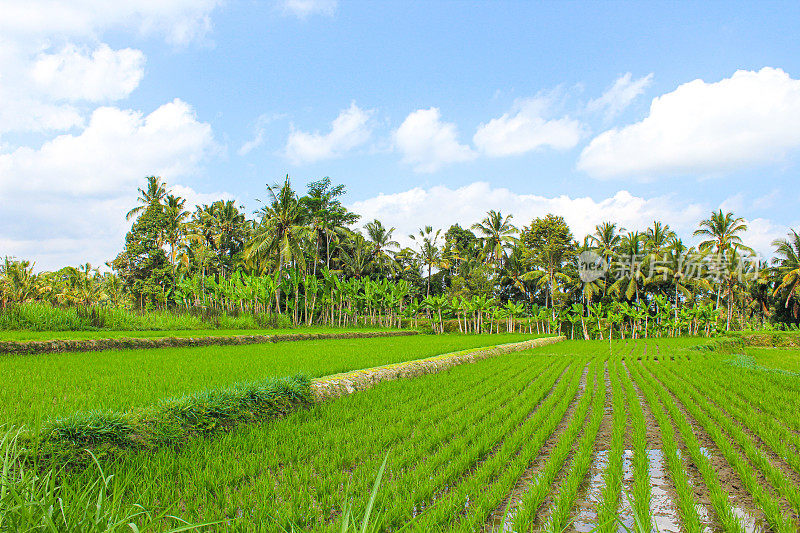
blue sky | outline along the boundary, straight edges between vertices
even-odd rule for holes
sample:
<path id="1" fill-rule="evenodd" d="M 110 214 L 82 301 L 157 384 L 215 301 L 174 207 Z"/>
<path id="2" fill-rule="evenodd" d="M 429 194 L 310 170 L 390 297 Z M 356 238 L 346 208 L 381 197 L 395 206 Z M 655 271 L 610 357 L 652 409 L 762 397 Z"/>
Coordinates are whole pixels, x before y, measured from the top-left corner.
<path id="1" fill-rule="evenodd" d="M 564 215 L 579 237 L 603 219 L 620 220 L 628 229 L 641 229 L 658 217 L 688 238 L 700 218 L 720 207 L 745 217 L 751 225 L 750 241 L 765 254 L 771 240 L 800 225 L 797 182 L 800 133 L 799 5 L 795 3 L 409 2 L 163 0 L 154 6 L 136 2 L 98 3 L 0 2 L 0 102 L 0 253 L 35 259 L 39 268 L 110 260 L 121 248 L 127 226 L 123 218 L 146 174 L 160 174 L 192 203 L 204 203 L 224 194 L 253 211 L 265 187 L 288 173 L 298 187 L 326 175 L 348 187 L 347 203 L 367 220 L 377 216 L 403 236 L 426 222 L 445 229 L 453 223 L 471 224 L 490 208 L 512 213 L 519 227 L 550 211 Z"/>

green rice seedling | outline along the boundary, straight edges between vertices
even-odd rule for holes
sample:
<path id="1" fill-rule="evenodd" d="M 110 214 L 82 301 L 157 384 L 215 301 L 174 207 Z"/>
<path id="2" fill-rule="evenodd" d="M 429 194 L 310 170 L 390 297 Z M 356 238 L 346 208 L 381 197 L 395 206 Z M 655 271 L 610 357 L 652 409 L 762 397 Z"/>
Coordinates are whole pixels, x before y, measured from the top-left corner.
<path id="1" fill-rule="evenodd" d="M 651 502 L 651 487 L 649 473 L 649 458 L 647 452 L 647 443 L 646 434 L 647 424 L 639 398 L 634 388 L 632 380 L 628 378 L 624 380 L 624 388 L 633 430 L 633 469 L 634 483 L 632 499 L 633 503 L 632 508 L 634 514 L 641 523 L 645 524 L 644 530 L 648 532 L 651 528 L 652 520 L 650 508 Z M 626 367 L 637 363 L 629 362 Z"/>
<path id="2" fill-rule="evenodd" d="M 37 429 L 50 419 L 68 416 L 78 412 L 103 411 L 124 411 L 151 405 L 162 399 L 207 389 L 225 387 L 238 382 L 251 382 L 273 377 L 303 374 L 311 378 L 380 365 L 428 357 L 454 351 L 481 347 L 497 343 L 526 340 L 529 336 L 518 334 L 503 335 L 465 335 L 417 336 L 364 339 L 333 339 L 259 345 L 223 346 L 51 354 L 32 357 L 25 355 L 0 357 L 0 374 L 4 379 L 4 387 L 0 388 L 0 419 Z"/>
<path id="3" fill-rule="evenodd" d="M 709 459 L 701 452 L 699 443 L 690 424 L 668 392 L 652 375 L 641 374 L 646 384 L 651 390 L 655 391 L 661 402 L 677 427 L 692 460 L 699 470 L 708 489 L 713 508 L 721 525 L 728 531 L 742 531 L 742 526 L 740 520 L 733 512 L 731 508 L 728 495 L 722 488 L 718 477 Z"/>
<path id="4" fill-rule="evenodd" d="M 587 380 L 590 384 L 578 404 L 570 422 L 556 446 L 551 452 L 547 462 L 534 483 L 523 496 L 514 524 L 516 530 L 530 530 L 538 515 L 540 506 L 550 491 L 553 481 L 562 468 L 574 444 L 575 439 L 582 428 L 590 405 L 597 388 L 597 362 L 592 362 L 590 368 Z"/>
<path id="5" fill-rule="evenodd" d="M 607 464 L 603 479 L 604 485 L 601 502 L 597 515 L 597 528 L 600 533 L 610 533 L 616 530 L 616 518 L 620 495 L 622 490 L 622 457 L 624 449 L 624 436 L 627 423 L 627 412 L 625 408 L 625 401 L 621 383 L 620 364 L 616 359 L 609 361 L 609 372 L 613 395 L 613 415 L 612 440 L 609 452 Z"/>
<path id="6" fill-rule="evenodd" d="M 603 416 L 606 393 L 604 380 L 599 378 L 599 384 L 593 398 L 589 422 L 582 435 L 568 474 L 561 486 L 550 519 L 546 528 L 550 531 L 561 531 L 568 527 L 573 506 L 582 482 L 588 470 L 593 457 L 594 444 Z"/>
<path id="7" fill-rule="evenodd" d="M 164 512 L 155 513 L 137 504 L 126 503 L 122 498 L 124 490 L 112 475 L 107 475 L 98 461 L 92 456 L 93 463 L 88 471 L 87 482 L 78 487 L 64 487 L 60 479 L 68 472 L 44 468 L 33 461 L 20 438 L 19 429 L 4 429 L 0 437 L 0 457 L 2 464 L 0 475 L 0 531 L 40 531 L 47 532 L 76 531 L 86 532 L 149 531 L 169 531 L 176 532 L 194 530 L 214 524 L 194 525 Z"/>
<path id="8" fill-rule="evenodd" d="M 672 424 L 655 394 L 643 380 L 636 365 L 632 365 L 631 370 L 632 377 L 637 383 L 647 401 L 651 411 L 656 419 L 661 433 L 661 441 L 668 468 L 678 499 L 678 508 L 684 530 L 688 533 L 696 533 L 700 531 L 700 520 L 697 510 L 697 506 L 684 464 L 676 444 L 676 438 Z"/>
<path id="9" fill-rule="evenodd" d="M 797 525 L 791 517 L 784 516 L 779 504 L 776 500 L 760 483 L 755 477 L 752 466 L 735 447 L 734 441 L 725 434 L 712 416 L 709 416 L 710 405 L 695 391 L 689 390 L 672 376 L 662 374 L 660 378 L 670 389 L 714 441 L 720 451 L 739 476 L 748 492 L 752 495 L 757 505 L 762 509 L 769 524 L 777 531 L 782 532 L 797 531 Z M 785 495 L 789 493 L 789 487 L 785 478 L 775 469 L 768 468 L 765 472 L 768 480 L 781 492 Z M 757 460 L 756 465 L 766 466 L 770 462 L 764 458 L 759 462 L 755 448 L 745 447 L 745 452 L 750 449 L 752 458 Z M 742 438 L 738 444 L 744 445 L 748 440 L 744 432 L 736 433 L 730 424 L 727 424 L 729 432 Z"/>

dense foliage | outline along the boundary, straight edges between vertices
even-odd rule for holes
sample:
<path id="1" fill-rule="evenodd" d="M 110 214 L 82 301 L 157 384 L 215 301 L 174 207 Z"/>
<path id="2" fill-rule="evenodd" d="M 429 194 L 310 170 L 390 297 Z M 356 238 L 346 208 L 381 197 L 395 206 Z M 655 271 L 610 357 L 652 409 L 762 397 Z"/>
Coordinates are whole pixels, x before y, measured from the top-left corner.
<path id="1" fill-rule="evenodd" d="M 792 230 L 787 239 L 774 241 L 775 253 L 770 263 L 757 257 L 746 243 L 747 224 L 732 213 L 714 212 L 697 226 L 698 247 L 689 247 L 664 223 L 657 221 L 644 230 L 625 230 L 612 221 L 597 225 L 594 232 L 577 240 L 562 217 L 548 214 L 519 229 L 512 224 L 512 216 L 493 211 L 469 230 L 456 224 L 444 231 L 426 225 L 409 238 L 412 246 L 401 248 L 394 236 L 395 230 L 374 219 L 357 228 L 359 217 L 340 202 L 346 189 L 327 178 L 309 184 L 305 195 L 296 193 L 288 177 L 267 189 L 266 198 L 252 220 L 232 201 L 216 201 L 187 212 L 184 199 L 170 194 L 161 178 L 148 177 L 137 206 L 127 214 L 133 223 L 121 253 L 107 264 L 113 271 L 101 273 L 89 264 L 36 274 L 31 262 L 6 258 L 0 269 L 0 304 L 4 310 L 26 302 L 45 302 L 56 307 L 134 307 L 139 310 L 168 309 L 208 316 L 224 314 L 275 317 L 296 324 L 408 326 L 423 322 L 435 331 L 457 330 L 467 332 L 504 330 L 557 331 L 582 338 L 652 335 L 707 334 L 721 330 L 796 327 L 800 319 L 800 235 Z M 272 318 L 254 320 L 254 324 L 278 323 Z"/>

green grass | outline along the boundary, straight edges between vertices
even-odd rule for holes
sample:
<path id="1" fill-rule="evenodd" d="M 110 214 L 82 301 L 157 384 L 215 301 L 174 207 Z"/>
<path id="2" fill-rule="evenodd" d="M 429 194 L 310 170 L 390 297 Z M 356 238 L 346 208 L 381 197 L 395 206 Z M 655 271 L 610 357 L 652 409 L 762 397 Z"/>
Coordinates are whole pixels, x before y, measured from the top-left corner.
<path id="1" fill-rule="evenodd" d="M 310 326 L 297 328 L 235 329 L 160 330 L 127 330 L 123 331 L 113 330 L 87 331 L 0 331 L 0 341 L 36 341 L 59 340 L 107 339 L 124 337 L 135 338 L 191 337 L 222 336 L 247 335 L 272 335 L 302 333 L 339 333 L 369 331 L 390 331 L 386 328 L 370 327 L 348 328 L 335 328 L 324 326 Z"/>
<path id="2" fill-rule="evenodd" d="M 371 508 L 370 528 L 375 531 L 484 531 L 487 516 L 503 503 L 532 464 L 539 468 L 520 489 L 521 505 L 509 519 L 526 528 L 549 523 L 556 532 L 568 528 L 594 455 L 600 448 L 596 437 L 602 413 L 613 408 L 611 454 L 634 448 L 634 477 L 645 481 L 653 460 L 643 450 L 660 449 L 675 490 L 668 493 L 685 532 L 702 531 L 695 485 L 715 523 L 711 528 L 740 531 L 740 511 L 764 516 L 772 531 L 797 531 L 796 517 L 800 514 L 800 487 L 788 468 L 800 472 L 800 384 L 795 376 L 729 364 L 730 351 L 690 350 L 705 339 L 630 339 L 626 341 L 569 341 L 465 364 L 437 374 L 381 383 L 371 389 L 293 412 L 282 418 L 239 425 L 227 432 L 190 439 L 181 446 L 129 451 L 102 462 L 102 468 L 124 489 L 121 504 L 139 503 L 153 515 L 174 514 L 194 523 L 220 521 L 228 531 L 340 531 L 345 515 L 362 516 Z M 304 355 L 288 355 L 286 368 L 309 359 L 316 344 L 322 356 L 403 359 L 467 347 L 473 336 L 424 336 L 420 337 L 293 343 Z M 623 499 L 633 498 L 633 506 L 642 522 L 635 531 L 649 531 L 648 517 L 656 500 L 644 481 L 633 481 L 632 494 L 620 497 L 622 466 L 618 456 L 609 475 L 617 479 L 602 497 L 611 507 L 602 513 L 604 519 L 618 519 Z M 63 479 L 67 506 L 73 505 L 70 494 L 90 485 L 96 477 L 95 465 L 70 471 Z M 482 337 L 491 344 L 516 340 L 511 336 Z M 655 432 L 645 431 L 646 411 L 652 412 Z M 376 471 L 383 474 L 378 491 L 373 491 Z M 560 432 L 552 447 L 544 447 L 555 430 Z M 325 351 L 336 342 L 343 349 Z M 10 400 L 17 407 L 25 401 Z"/>
<path id="3" fill-rule="evenodd" d="M 421 358 L 464 349 L 529 339 L 531 335 L 510 334 L 506 335 L 466 335 L 420 336 L 365 339 L 339 339 L 239 346 L 218 346 L 148 350 L 136 350 L 4 356 L 0 357 L 0 372 L 4 384 L 0 391 L 0 420 L 35 428 L 48 418 L 67 416 L 79 411 L 97 410 L 122 410 L 149 405 L 162 399 L 212 388 L 223 387 L 239 382 L 249 382 L 300 374 L 310 378 L 363 368 Z"/>
<path id="4" fill-rule="evenodd" d="M 754 358 L 757 365 L 762 367 L 786 370 L 791 372 L 800 373 L 800 349 L 786 348 L 762 348 L 748 347 L 743 350 L 745 354 Z"/>

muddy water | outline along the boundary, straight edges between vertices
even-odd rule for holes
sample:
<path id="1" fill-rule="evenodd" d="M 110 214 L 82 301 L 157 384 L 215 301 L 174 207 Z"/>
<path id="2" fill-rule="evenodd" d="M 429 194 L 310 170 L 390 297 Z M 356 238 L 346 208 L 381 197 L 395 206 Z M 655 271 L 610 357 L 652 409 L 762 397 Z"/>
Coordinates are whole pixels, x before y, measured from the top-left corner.
<path id="1" fill-rule="evenodd" d="M 647 450 L 649 465 L 649 475 L 651 482 L 651 499 L 650 508 L 656 530 L 662 533 L 680 533 L 680 518 L 670 490 L 670 485 L 667 477 L 664 458 L 662 450 L 656 449 Z"/>
<path id="2" fill-rule="evenodd" d="M 577 532 L 586 533 L 593 531 L 596 527 L 597 517 L 597 511 L 602 501 L 602 493 L 604 486 L 603 477 L 608 464 L 608 450 L 599 450 L 595 456 L 594 465 L 594 471 L 589 480 L 586 490 L 586 505 L 581 508 L 572 525 Z"/>

